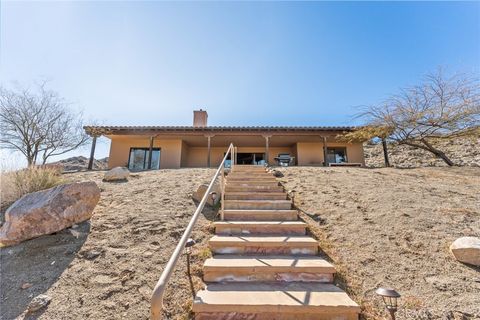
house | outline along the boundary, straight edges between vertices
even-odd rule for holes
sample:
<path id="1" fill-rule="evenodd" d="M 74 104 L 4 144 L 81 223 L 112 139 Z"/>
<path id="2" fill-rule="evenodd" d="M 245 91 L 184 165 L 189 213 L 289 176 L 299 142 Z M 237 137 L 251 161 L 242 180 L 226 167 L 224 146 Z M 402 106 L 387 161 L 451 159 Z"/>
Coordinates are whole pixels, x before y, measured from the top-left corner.
<path id="1" fill-rule="evenodd" d="M 108 164 L 110 168 L 118 166 L 125 166 L 134 171 L 153 169 L 196 167 L 217 167 L 221 162 L 230 143 L 237 147 L 236 158 L 238 164 L 267 165 L 273 165 L 278 163 L 278 157 L 290 159 L 290 165 L 307 166 L 315 166 L 343 164 L 355 164 L 364 165 L 363 146 L 361 142 L 355 143 L 340 142 L 337 136 L 342 133 L 355 130 L 355 127 L 313 127 L 291 126 L 207 126 L 208 115 L 206 110 L 194 110 L 193 126 L 84 126 L 85 131 L 94 138 L 92 146 L 91 161 L 94 154 L 96 138 L 102 135 L 111 139 L 111 144 Z"/>

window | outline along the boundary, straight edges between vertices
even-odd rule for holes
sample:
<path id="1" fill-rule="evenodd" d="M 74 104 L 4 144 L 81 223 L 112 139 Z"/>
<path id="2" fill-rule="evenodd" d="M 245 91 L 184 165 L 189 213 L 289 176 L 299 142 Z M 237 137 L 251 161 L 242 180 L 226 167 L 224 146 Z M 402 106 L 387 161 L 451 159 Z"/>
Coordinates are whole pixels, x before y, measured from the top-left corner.
<path id="1" fill-rule="evenodd" d="M 134 171 L 140 171 L 150 169 L 148 168 L 149 158 L 149 148 L 131 148 L 129 156 L 128 165 L 129 170 Z M 152 154 L 151 169 L 159 169 L 160 165 L 160 148 L 152 148 Z"/>
<path id="2" fill-rule="evenodd" d="M 347 162 L 346 148 L 338 147 L 333 148 L 327 147 L 327 163 L 343 163 Z"/>

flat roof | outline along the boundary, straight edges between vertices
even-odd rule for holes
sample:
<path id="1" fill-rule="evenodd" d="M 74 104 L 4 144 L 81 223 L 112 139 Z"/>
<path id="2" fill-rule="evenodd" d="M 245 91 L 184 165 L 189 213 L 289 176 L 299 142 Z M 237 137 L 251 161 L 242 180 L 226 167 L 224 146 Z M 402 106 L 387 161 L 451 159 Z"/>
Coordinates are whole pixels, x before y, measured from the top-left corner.
<path id="1" fill-rule="evenodd" d="M 96 133 L 94 132 L 105 134 L 130 134 L 152 132 L 164 132 L 175 133 L 188 132 L 192 133 L 197 132 L 283 132 L 313 132 L 336 131 L 352 131 L 357 128 L 353 126 L 207 126 L 203 127 L 185 126 L 84 126 L 85 131 L 89 134 Z"/>

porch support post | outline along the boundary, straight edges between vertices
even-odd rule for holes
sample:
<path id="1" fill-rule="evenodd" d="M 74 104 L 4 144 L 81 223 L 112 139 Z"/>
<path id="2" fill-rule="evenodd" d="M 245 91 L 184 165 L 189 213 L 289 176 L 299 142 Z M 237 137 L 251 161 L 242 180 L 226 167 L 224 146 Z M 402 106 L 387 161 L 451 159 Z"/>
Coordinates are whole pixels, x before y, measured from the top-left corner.
<path id="1" fill-rule="evenodd" d="M 211 138 L 215 135 L 206 135 L 207 139 L 207 167 L 210 168 L 211 166 Z"/>
<path id="2" fill-rule="evenodd" d="M 323 137 L 323 151 L 324 161 L 324 165 L 325 167 L 328 166 L 327 159 L 327 137 L 323 136 L 322 139 Z"/>
<path id="3" fill-rule="evenodd" d="M 91 149 L 90 156 L 88 164 L 88 170 L 92 170 L 93 166 L 94 155 L 95 151 L 97 135 L 93 135 L 93 137 Z"/>
<path id="4" fill-rule="evenodd" d="M 388 154 L 387 143 L 385 139 L 383 138 L 382 137 L 382 142 L 384 157 L 385 166 L 388 167 L 390 167 L 389 157 Z"/>
<path id="5" fill-rule="evenodd" d="M 153 148 L 154 138 L 152 135 L 150 138 L 149 152 L 148 165 L 148 170 L 150 170 L 152 166 L 152 162 Z"/>
<path id="6" fill-rule="evenodd" d="M 269 164 L 269 140 L 271 137 L 271 135 L 264 135 L 265 141 L 265 162 L 268 167 Z"/>

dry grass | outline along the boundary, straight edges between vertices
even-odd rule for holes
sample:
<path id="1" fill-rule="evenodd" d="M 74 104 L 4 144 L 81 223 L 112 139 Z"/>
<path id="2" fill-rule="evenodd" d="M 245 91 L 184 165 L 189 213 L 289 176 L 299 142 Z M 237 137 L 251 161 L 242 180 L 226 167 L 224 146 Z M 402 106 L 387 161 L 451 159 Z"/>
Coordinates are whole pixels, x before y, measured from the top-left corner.
<path id="1" fill-rule="evenodd" d="M 26 194 L 47 189 L 61 184 L 65 182 L 65 180 L 61 173 L 61 170 L 57 167 L 32 167 L 29 168 L 11 172 L 5 172 L 1 174 L 1 204 L 2 210 L 21 197 Z"/>

